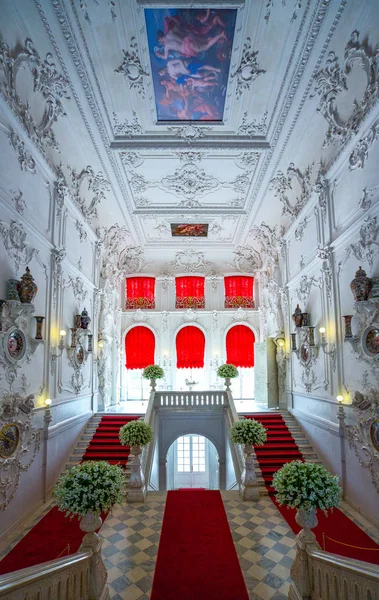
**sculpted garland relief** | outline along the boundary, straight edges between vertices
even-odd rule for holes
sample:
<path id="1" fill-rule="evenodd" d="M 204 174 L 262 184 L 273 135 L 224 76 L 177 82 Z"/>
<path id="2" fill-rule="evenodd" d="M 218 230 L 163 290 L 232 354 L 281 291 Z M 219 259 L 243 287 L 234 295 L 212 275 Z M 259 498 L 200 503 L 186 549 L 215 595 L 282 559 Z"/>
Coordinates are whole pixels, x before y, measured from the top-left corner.
<path id="1" fill-rule="evenodd" d="M 287 215 L 295 219 L 309 200 L 312 190 L 311 181 L 312 166 L 308 166 L 302 173 L 292 162 L 287 169 L 286 176 L 281 170 L 271 181 L 271 188 L 275 188 L 275 197 L 278 197 L 281 203 L 283 204 L 282 211 L 283 216 Z M 296 196 L 295 200 L 295 204 L 291 204 L 289 197 L 288 198 L 289 193 L 292 189 L 292 182 L 293 180 L 297 181 L 301 188 L 300 195 Z"/>

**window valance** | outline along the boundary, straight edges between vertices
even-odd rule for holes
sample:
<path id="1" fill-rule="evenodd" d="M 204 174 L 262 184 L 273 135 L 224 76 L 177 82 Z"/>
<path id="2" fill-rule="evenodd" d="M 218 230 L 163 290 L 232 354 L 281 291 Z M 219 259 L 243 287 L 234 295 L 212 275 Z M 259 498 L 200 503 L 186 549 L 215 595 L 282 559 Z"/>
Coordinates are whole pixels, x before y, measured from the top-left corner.
<path id="1" fill-rule="evenodd" d="M 205 308 L 204 281 L 205 281 L 204 277 L 186 276 L 184 277 L 178 277 L 175 279 L 176 289 L 176 308 L 194 308 L 192 309 L 198 308 L 202 309 Z"/>
<path id="2" fill-rule="evenodd" d="M 155 278 L 151 277 L 132 277 L 126 279 L 126 309 L 155 309 Z"/>
<path id="3" fill-rule="evenodd" d="M 249 276 L 230 276 L 224 278 L 225 296 L 225 308 L 237 308 L 241 307 L 246 308 L 254 308 L 255 306 L 253 295 L 254 278 Z"/>

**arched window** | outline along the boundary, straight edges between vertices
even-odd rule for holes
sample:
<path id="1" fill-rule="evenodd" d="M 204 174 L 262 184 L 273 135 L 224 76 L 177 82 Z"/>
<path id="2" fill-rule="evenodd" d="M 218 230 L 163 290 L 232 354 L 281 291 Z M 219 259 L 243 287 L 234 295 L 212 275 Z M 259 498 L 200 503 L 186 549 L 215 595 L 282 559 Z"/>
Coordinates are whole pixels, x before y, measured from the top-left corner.
<path id="1" fill-rule="evenodd" d="M 251 399 L 255 397 L 254 366 L 254 352 L 255 336 L 253 331 L 248 327 L 244 325 L 235 325 L 227 332 L 226 341 L 226 363 L 235 365 L 238 369 L 239 373 L 239 377 L 233 381 L 232 386 L 233 398 L 238 399 L 248 398 Z"/>
<path id="2" fill-rule="evenodd" d="M 192 326 L 186 326 L 179 331 L 176 337 L 177 368 L 203 368 L 204 366 L 205 338 L 203 332 L 198 327 Z"/>
<path id="3" fill-rule="evenodd" d="M 136 326 L 129 330 L 125 338 L 125 347 L 126 363 L 125 365 L 127 369 L 142 369 L 149 365 L 154 364 L 155 348 L 155 337 L 153 332 L 149 328 L 142 326 Z"/>

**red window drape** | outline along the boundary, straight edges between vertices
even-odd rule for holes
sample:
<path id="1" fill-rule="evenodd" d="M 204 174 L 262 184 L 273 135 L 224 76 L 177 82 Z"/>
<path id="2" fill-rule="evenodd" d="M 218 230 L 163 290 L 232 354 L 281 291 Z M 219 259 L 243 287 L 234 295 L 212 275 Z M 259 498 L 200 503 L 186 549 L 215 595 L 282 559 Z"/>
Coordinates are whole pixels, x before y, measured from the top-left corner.
<path id="1" fill-rule="evenodd" d="M 253 290 L 254 278 L 247 276 L 230 276 L 224 278 L 225 294 L 225 308 L 236 308 L 240 307 L 249 308 L 254 308 L 255 306 L 253 298 Z"/>
<path id="2" fill-rule="evenodd" d="M 249 327 L 242 325 L 236 325 L 229 330 L 226 337 L 226 349 L 227 363 L 235 365 L 237 367 L 254 367 L 254 349 L 255 337 L 253 332 Z"/>
<path id="3" fill-rule="evenodd" d="M 140 308 L 149 309 L 155 309 L 155 278 L 151 277 L 134 277 L 126 279 L 126 309 L 136 309 Z"/>
<path id="4" fill-rule="evenodd" d="M 128 331 L 125 337 L 126 369 L 139 369 L 144 368 L 149 365 L 154 364 L 155 352 L 155 337 L 153 332 L 149 328 L 142 326 L 137 326 Z"/>
<path id="5" fill-rule="evenodd" d="M 204 281 L 204 277 L 187 276 L 183 277 L 178 277 L 175 279 L 176 289 L 176 308 L 205 308 Z"/>
<path id="6" fill-rule="evenodd" d="M 176 337 L 177 368 L 203 368 L 204 366 L 205 338 L 203 332 L 198 327 L 192 326 L 186 326 L 179 331 Z"/>

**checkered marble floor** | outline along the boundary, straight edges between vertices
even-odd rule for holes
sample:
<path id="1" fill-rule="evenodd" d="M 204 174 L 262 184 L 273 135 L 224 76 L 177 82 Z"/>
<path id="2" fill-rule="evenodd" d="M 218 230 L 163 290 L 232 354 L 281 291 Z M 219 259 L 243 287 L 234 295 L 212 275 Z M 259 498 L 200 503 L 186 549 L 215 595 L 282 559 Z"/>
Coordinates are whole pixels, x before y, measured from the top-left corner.
<path id="1" fill-rule="evenodd" d="M 250 600 L 287 600 L 289 584 L 289 569 L 293 562 L 295 538 L 286 523 L 276 509 L 269 498 L 263 498 L 257 503 L 244 503 L 240 501 L 237 492 L 222 492 L 225 507 L 242 570 L 249 593 Z M 165 494 L 151 494 L 145 504 L 126 505 L 114 509 L 112 514 L 106 520 L 100 532 L 103 541 L 103 554 L 108 573 L 108 580 L 111 600 L 147 600 L 150 596 L 165 503 Z"/>

